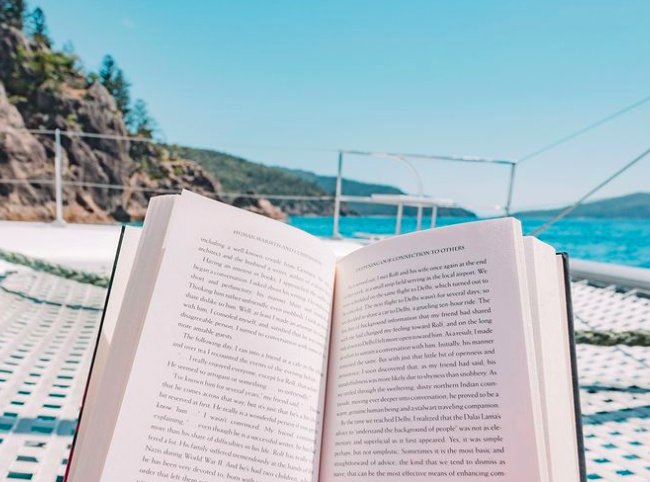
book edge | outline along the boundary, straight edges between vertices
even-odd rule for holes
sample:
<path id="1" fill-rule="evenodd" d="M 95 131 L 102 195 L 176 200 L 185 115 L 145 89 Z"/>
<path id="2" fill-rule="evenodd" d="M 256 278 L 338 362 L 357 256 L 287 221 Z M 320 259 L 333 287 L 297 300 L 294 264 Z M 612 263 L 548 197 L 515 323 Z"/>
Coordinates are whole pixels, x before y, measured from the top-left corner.
<path id="1" fill-rule="evenodd" d="M 126 226 L 122 225 L 110 277 L 101 317 L 98 329 L 88 374 L 85 386 L 78 418 L 69 455 L 63 482 L 68 482 L 69 477 L 76 446 L 78 436 L 84 410 L 86 406 L 86 400 L 99 346 L 101 334 L 104 324 L 112 287 L 117 268 L 120 253 L 124 239 L 126 230 Z"/>
<path id="2" fill-rule="evenodd" d="M 565 288 L 564 286 L 568 322 L 567 325 L 571 363 L 574 404 L 574 411 L 576 423 L 576 432 L 580 481 L 587 482 L 587 474 L 583 430 L 578 371 L 577 356 L 575 337 L 575 332 L 574 315 L 572 302 L 570 278 L 569 265 L 569 255 L 565 252 L 560 252 L 556 254 L 562 258 L 562 262 L 564 274 Z"/>

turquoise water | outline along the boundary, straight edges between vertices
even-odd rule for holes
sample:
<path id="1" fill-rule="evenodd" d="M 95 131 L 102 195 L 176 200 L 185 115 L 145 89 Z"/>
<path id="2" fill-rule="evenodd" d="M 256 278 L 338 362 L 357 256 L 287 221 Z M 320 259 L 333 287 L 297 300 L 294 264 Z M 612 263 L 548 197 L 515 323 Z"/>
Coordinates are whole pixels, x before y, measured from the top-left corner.
<path id="1" fill-rule="evenodd" d="M 558 222 L 541 235 L 540 239 L 554 246 L 557 250 L 568 252 L 571 257 L 641 267 L 650 268 L 650 220 L 606 219 L 570 219 Z M 394 234 L 395 218 L 371 217 L 345 217 L 340 220 L 340 233 L 346 237 L 353 237 L 355 233 Z M 333 221 L 331 217 L 292 217 L 289 223 L 317 236 L 331 236 Z M 534 219 L 527 219 L 522 221 L 524 233 L 528 233 L 542 224 L 546 220 Z M 414 231 L 416 226 L 416 217 L 404 217 L 402 227 L 402 232 Z M 450 225 L 468 221 L 467 219 L 449 218 L 440 218 L 437 226 Z M 430 227 L 430 219 L 424 219 L 422 227 Z"/>

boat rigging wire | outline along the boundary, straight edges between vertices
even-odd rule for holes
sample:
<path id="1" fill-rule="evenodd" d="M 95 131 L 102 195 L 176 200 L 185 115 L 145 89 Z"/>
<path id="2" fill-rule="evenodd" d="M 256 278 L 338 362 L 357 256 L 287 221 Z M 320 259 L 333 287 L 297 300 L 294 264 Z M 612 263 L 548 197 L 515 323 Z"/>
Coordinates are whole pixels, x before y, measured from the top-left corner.
<path id="1" fill-rule="evenodd" d="M 518 159 L 516 162 L 518 164 L 522 163 L 549 151 L 604 124 L 637 108 L 650 101 L 650 95 L 649 95 L 615 112 L 608 115 L 603 118 L 584 127 L 545 146 L 529 153 Z"/>
<path id="2" fill-rule="evenodd" d="M 626 171 L 650 154 L 650 148 L 648 148 L 625 165 L 589 191 L 571 205 L 567 207 L 551 219 L 530 233 L 533 236 L 537 236 L 543 232 L 556 222 L 562 219 L 579 207 L 584 201 Z"/>

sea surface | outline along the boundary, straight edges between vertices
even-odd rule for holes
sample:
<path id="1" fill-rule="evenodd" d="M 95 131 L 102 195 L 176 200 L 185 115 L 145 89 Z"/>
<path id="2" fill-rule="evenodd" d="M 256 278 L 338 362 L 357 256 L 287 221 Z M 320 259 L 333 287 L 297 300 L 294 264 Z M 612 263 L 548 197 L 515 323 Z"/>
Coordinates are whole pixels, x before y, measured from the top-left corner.
<path id="1" fill-rule="evenodd" d="M 554 246 L 556 250 L 569 252 L 570 257 L 641 267 L 650 268 L 650 220 L 580 218 L 560 221 L 539 236 L 541 240 Z M 359 233 L 384 234 L 395 234 L 395 218 L 387 217 L 342 217 L 340 221 L 340 232 L 345 237 L 354 237 Z M 310 233 L 319 236 L 332 236 L 333 217 L 297 217 L 290 217 L 289 223 Z M 541 225 L 546 221 L 541 219 L 524 219 L 522 222 L 525 235 Z M 404 217 L 402 224 L 402 232 L 410 232 L 416 229 L 416 217 Z M 439 218 L 437 226 L 445 226 L 474 220 L 457 218 Z M 423 228 L 430 228 L 430 219 L 424 218 Z"/>

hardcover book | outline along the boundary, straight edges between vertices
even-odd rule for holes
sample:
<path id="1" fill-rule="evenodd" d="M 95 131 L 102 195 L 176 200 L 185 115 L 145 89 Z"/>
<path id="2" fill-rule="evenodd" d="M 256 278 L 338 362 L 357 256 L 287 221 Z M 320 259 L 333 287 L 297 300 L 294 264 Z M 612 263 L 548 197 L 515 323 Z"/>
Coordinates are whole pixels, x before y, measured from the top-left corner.
<path id="1" fill-rule="evenodd" d="M 143 229 L 124 229 L 67 476 L 67 482 L 101 482 L 226 481 L 259 482 L 443 481 L 566 482 L 585 480 L 566 258 L 535 238 L 522 236 L 520 222 L 511 218 L 472 222 L 398 236 L 343 253 L 346 243 L 321 240 L 290 226 L 184 191 L 181 195 L 156 197 L 151 201 Z"/>

